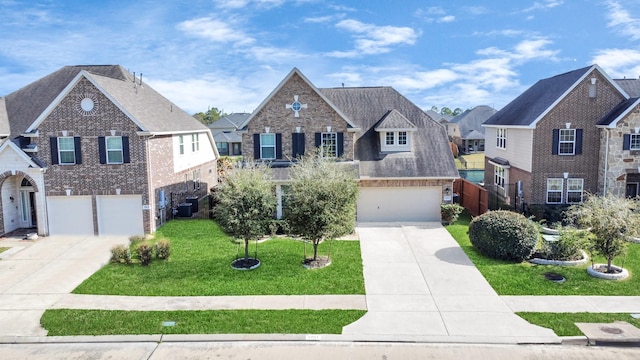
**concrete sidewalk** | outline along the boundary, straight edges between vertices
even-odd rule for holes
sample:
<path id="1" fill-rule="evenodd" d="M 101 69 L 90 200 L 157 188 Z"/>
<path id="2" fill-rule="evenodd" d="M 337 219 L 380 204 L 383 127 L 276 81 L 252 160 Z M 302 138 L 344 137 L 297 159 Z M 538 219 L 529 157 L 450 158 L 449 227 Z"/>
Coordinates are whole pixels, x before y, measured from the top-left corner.
<path id="1" fill-rule="evenodd" d="M 513 311 L 566 312 L 621 312 L 640 313 L 640 297 L 568 296 L 498 296 L 445 229 L 438 223 L 416 224 L 360 224 L 358 228 L 363 258 L 366 295 L 278 296 L 157 297 L 104 296 L 69 294 L 73 289 L 108 261 L 110 248 L 116 244 L 127 244 L 126 237 L 64 237 L 49 237 L 32 242 L 7 239 L 0 241 L 0 246 L 10 246 L 17 249 L 3 255 L 0 263 L 0 315 L 0 338 L 28 338 L 46 336 L 46 331 L 39 326 L 39 320 L 46 309 L 61 308 L 117 310 L 209 310 L 232 309 L 364 309 L 369 311 L 363 318 L 345 327 L 342 335 L 322 335 L 323 340 L 455 342 L 480 343 L 559 343 L 560 339 L 550 330 L 535 326 L 514 315 Z M 302 335 L 292 335 L 286 339 L 300 339 Z M 265 339 L 271 339 L 274 335 L 265 335 Z"/>

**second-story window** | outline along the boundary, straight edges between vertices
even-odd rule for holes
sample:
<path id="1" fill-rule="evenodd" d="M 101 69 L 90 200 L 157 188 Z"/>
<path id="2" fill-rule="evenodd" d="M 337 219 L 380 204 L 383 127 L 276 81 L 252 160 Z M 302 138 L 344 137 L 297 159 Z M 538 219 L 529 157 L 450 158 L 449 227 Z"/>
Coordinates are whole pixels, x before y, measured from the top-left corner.
<path id="1" fill-rule="evenodd" d="M 191 135 L 192 141 L 192 152 L 196 152 L 199 151 L 199 134 L 197 133 Z"/>
<path id="2" fill-rule="evenodd" d="M 628 149 L 636 151 L 640 150 L 640 134 L 630 134 L 630 148 Z"/>
<path id="3" fill-rule="evenodd" d="M 575 155 L 575 142 L 576 138 L 575 133 L 576 133 L 575 129 L 560 129 L 559 136 L 559 142 L 558 155 Z"/>
<path id="4" fill-rule="evenodd" d="M 178 140 L 179 150 L 179 154 L 182 155 L 184 154 L 184 137 L 183 135 L 179 135 Z"/>
<path id="5" fill-rule="evenodd" d="M 108 136 L 104 139 L 106 140 L 107 164 L 123 164 L 123 146 L 122 137 L 118 136 Z"/>
<path id="6" fill-rule="evenodd" d="M 500 128 L 496 129 L 496 147 L 502 149 L 506 149 L 506 142 L 507 130 L 504 128 Z"/>
<path id="7" fill-rule="evenodd" d="M 74 141 L 74 137 L 58 137 L 57 139 L 59 164 L 68 165 L 72 165 L 76 163 L 75 148 Z"/>

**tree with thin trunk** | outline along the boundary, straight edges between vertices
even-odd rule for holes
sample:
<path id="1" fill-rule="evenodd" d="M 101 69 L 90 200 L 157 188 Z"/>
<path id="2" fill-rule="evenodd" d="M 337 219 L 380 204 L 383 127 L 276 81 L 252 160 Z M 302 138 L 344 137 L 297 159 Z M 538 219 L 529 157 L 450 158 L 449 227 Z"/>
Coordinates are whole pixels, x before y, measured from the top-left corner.
<path id="1" fill-rule="evenodd" d="M 293 235 L 300 236 L 304 241 L 313 244 L 313 257 L 304 261 L 308 264 L 318 264 L 318 245 L 325 240 L 331 240 L 350 233 L 355 229 L 356 202 L 358 191 L 354 170 L 350 163 L 323 158 L 320 151 L 302 158 L 291 169 L 291 184 L 286 197 L 284 214 Z M 330 260 L 330 247 L 329 253 L 321 265 L 326 265 Z"/>
<path id="2" fill-rule="evenodd" d="M 253 260 L 249 258 L 249 242 L 252 240 L 256 241 L 269 232 L 269 226 L 276 208 L 276 202 L 271 179 L 271 174 L 268 167 L 264 165 L 248 165 L 248 166 L 234 170 L 216 190 L 216 195 L 218 202 L 216 210 L 216 217 L 223 230 L 235 238 L 244 242 L 244 261 L 234 261 L 234 267 L 245 268 L 251 268 L 259 263 L 258 259 Z"/>
<path id="3" fill-rule="evenodd" d="M 589 237 L 592 250 L 606 258 L 607 262 L 607 272 L 612 272 L 612 262 L 615 257 L 624 254 L 626 250 L 626 239 L 630 236 L 634 235 L 640 223 L 639 209 L 637 200 L 612 196 L 605 196 L 587 195 L 586 200 L 582 203 L 571 206 L 567 211 L 566 216 L 584 228 L 589 228 L 593 236 Z"/>

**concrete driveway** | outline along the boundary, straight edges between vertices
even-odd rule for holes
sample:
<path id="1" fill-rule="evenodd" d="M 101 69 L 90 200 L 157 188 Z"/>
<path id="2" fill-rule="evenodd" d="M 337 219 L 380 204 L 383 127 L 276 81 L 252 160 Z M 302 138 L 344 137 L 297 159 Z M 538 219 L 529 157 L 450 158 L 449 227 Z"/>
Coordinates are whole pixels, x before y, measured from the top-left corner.
<path id="1" fill-rule="evenodd" d="M 358 229 L 362 253 L 368 313 L 360 320 L 345 327 L 342 333 L 363 340 L 388 340 L 421 341 L 505 343 L 559 343 L 560 339 L 550 330 L 530 324 L 514 314 L 504 301 L 498 296 L 449 233 L 437 222 L 411 225 L 359 224 Z"/>
<path id="2" fill-rule="evenodd" d="M 0 336 L 44 336 L 47 332 L 40 327 L 39 320 L 45 310 L 55 303 L 62 297 L 70 292 L 92 274 L 108 262 L 112 245 L 128 243 L 128 237 L 67 237 L 49 237 L 33 241 L 15 239 L 5 239 L 0 242 L 1 247 L 13 247 L 7 252 L 0 254 Z"/>

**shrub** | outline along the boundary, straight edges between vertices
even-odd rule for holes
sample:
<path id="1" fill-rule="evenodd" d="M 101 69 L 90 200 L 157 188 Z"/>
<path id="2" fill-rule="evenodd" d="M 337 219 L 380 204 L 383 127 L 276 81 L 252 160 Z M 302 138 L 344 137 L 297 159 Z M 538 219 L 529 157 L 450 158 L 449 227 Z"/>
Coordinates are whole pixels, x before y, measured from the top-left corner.
<path id="1" fill-rule="evenodd" d="M 442 222 L 447 223 L 452 223 L 456 221 L 464 209 L 463 207 L 458 204 L 447 204 L 443 203 L 441 206 L 441 218 Z"/>
<path id="2" fill-rule="evenodd" d="M 119 263 L 130 264 L 131 262 L 131 253 L 128 247 L 124 245 L 116 245 L 111 248 L 111 257 L 110 261 L 113 262 Z"/>
<path id="3" fill-rule="evenodd" d="M 146 237 L 138 235 L 134 235 L 134 236 L 129 237 L 130 244 L 131 246 L 135 246 L 146 239 L 144 238 Z"/>
<path id="4" fill-rule="evenodd" d="M 289 226 L 287 221 L 282 219 L 278 220 L 272 220 L 269 224 L 269 228 L 271 236 L 273 237 L 277 235 L 281 235 L 286 234 L 289 232 Z"/>
<path id="5" fill-rule="evenodd" d="M 535 256 L 550 260 L 555 260 L 568 261 L 577 260 L 582 258 L 582 250 L 588 246 L 588 231 L 572 228 L 564 227 L 559 229 L 559 235 L 557 241 L 547 241 L 543 240 L 539 250 Z"/>
<path id="6" fill-rule="evenodd" d="M 168 240 L 161 240 L 156 243 L 155 244 L 155 252 L 156 258 L 165 260 L 169 258 L 170 254 L 170 244 Z"/>
<path id="7" fill-rule="evenodd" d="M 473 246 L 483 255 L 498 259 L 521 261 L 530 257 L 536 247 L 539 233 L 536 225 L 521 214 L 509 211 L 502 210 L 498 210 L 483 214 L 473 219 L 469 226 L 469 237 Z"/>
<path id="8" fill-rule="evenodd" d="M 153 249 L 151 245 L 147 242 L 142 242 L 137 244 L 136 249 L 136 253 L 138 257 L 141 264 L 145 266 L 150 264 L 152 260 L 152 255 Z"/>

